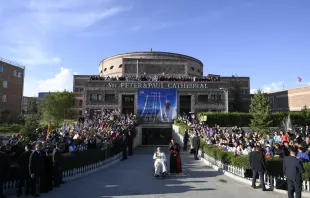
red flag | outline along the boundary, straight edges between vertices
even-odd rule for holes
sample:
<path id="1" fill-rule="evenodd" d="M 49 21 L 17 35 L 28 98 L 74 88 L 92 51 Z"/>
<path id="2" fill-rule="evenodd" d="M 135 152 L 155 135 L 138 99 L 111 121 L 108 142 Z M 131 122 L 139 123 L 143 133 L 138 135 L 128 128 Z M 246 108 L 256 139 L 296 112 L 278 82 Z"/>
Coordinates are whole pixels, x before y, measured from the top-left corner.
<path id="1" fill-rule="evenodd" d="M 297 80 L 298 82 L 302 82 L 302 78 L 299 76 L 297 76 Z"/>

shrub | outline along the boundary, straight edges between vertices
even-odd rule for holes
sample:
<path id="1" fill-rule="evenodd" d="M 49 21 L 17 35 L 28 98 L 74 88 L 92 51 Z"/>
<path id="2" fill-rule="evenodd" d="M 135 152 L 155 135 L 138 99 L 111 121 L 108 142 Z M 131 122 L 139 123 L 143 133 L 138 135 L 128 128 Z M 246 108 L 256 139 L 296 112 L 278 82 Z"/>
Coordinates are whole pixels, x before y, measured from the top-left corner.
<path id="1" fill-rule="evenodd" d="M 250 113 L 242 113 L 232 112 L 228 113 L 222 112 L 200 112 L 198 115 L 201 113 L 204 115 L 207 115 L 207 122 L 209 126 L 213 126 L 217 124 L 224 127 L 229 127 L 236 126 L 236 125 L 240 127 L 249 127 L 251 122 L 252 116 Z M 276 113 L 272 113 L 271 116 L 271 126 L 276 127 L 281 127 L 283 119 L 287 116 L 290 115 L 291 121 L 293 126 L 304 126 L 306 123 L 307 119 L 302 112 L 278 112 Z"/>
<path id="2" fill-rule="evenodd" d="M 3 133 L 18 133 L 20 131 L 21 127 L 21 126 L 17 124 L 14 124 L 10 125 L 1 125 L 0 128 L 0 132 Z"/>

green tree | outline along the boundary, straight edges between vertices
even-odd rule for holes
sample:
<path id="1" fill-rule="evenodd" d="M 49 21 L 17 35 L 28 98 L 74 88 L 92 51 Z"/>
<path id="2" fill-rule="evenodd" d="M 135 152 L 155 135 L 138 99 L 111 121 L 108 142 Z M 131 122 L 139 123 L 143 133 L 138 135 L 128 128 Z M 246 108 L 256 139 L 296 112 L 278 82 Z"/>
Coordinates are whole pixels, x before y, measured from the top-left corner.
<path id="1" fill-rule="evenodd" d="M 18 118 L 18 124 L 23 125 L 25 125 L 26 120 L 25 116 L 21 113 Z"/>
<path id="2" fill-rule="evenodd" d="M 74 95 L 72 92 L 65 91 L 61 92 L 58 92 L 51 94 L 45 96 L 40 105 L 44 120 L 52 121 L 54 122 L 57 127 L 59 123 L 65 119 L 69 119 L 72 118 L 72 112 L 73 114 L 72 108 L 74 105 Z"/>
<path id="3" fill-rule="evenodd" d="M 268 132 L 268 126 L 269 128 L 272 122 L 271 118 L 271 114 L 272 114 L 269 102 L 269 99 L 267 95 L 260 90 L 257 91 L 257 92 L 251 100 L 250 109 L 250 113 L 252 116 L 251 123 L 250 125 L 252 129 L 257 130 L 262 133 L 264 133 Z"/>
<path id="4" fill-rule="evenodd" d="M 309 124 L 310 122 L 310 109 L 305 105 L 302 109 L 302 111 L 301 112 L 305 121 L 305 124 Z"/>
<path id="5" fill-rule="evenodd" d="M 25 125 L 22 127 L 21 134 L 27 143 L 29 143 L 33 141 L 37 140 L 38 136 L 39 138 L 39 132 L 38 134 L 37 130 L 39 127 L 39 120 L 37 116 L 29 115 L 26 119 Z"/>
<path id="6" fill-rule="evenodd" d="M 28 101 L 27 108 L 27 113 L 30 114 L 37 114 L 39 113 L 38 104 L 36 99 L 31 99 Z"/>
<path id="7" fill-rule="evenodd" d="M 3 124 L 11 124 L 12 122 L 12 116 L 11 114 L 8 110 L 4 109 L 6 110 L 2 110 L 0 113 L 0 123 Z"/>

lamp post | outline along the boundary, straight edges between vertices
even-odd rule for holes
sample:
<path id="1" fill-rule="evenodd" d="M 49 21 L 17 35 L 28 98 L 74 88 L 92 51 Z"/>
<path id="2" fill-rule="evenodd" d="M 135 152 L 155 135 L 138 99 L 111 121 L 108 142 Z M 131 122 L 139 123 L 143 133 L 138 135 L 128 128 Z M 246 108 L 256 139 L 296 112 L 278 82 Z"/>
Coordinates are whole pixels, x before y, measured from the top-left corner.
<path id="1" fill-rule="evenodd" d="M 225 95 L 225 110 L 227 114 L 229 111 L 229 106 L 228 93 L 228 89 L 226 88 L 220 88 L 220 90 L 224 91 Z"/>

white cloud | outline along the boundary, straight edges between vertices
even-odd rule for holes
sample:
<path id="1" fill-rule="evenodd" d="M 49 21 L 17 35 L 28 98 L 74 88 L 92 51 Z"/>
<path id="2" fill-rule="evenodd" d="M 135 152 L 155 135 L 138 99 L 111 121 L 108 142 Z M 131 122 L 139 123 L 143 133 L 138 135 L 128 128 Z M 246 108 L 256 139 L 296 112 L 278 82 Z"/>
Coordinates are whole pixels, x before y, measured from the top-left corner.
<path id="1" fill-rule="evenodd" d="M 274 82 L 270 84 L 266 85 L 264 85 L 261 89 L 262 91 L 266 93 L 270 92 L 274 92 L 278 91 L 283 90 L 283 86 L 284 82 L 280 81 L 276 82 Z M 256 93 L 257 91 L 257 89 L 251 89 L 250 92 L 252 94 Z"/>
<path id="2" fill-rule="evenodd" d="M 257 89 L 251 89 L 250 92 L 250 94 L 255 94 L 257 91 Z"/>
<path id="3" fill-rule="evenodd" d="M 41 80 L 37 81 L 33 80 L 28 81 L 28 78 L 25 79 L 25 87 L 27 87 L 27 89 L 25 89 L 24 95 L 27 96 L 38 96 L 38 92 L 52 92 L 61 91 L 65 90 L 72 91 L 73 86 L 73 82 L 72 77 L 78 73 L 72 71 L 72 70 L 67 68 L 61 67 L 60 72 L 55 75 L 54 77 L 46 79 L 47 80 Z"/>
<path id="4" fill-rule="evenodd" d="M 37 96 L 37 92 L 50 91 L 58 91 L 66 89 L 72 90 L 72 78 L 73 72 L 68 68 L 60 68 L 62 61 L 62 57 L 56 49 L 62 47 L 58 45 L 62 35 L 71 35 L 70 33 L 78 34 L 85 32 L 86 28 L 90 27 L 103 20 L 128 10 L 132 8 L 123 4 L 118 7 L 116 0 L 93 0 L 89 1 L 81 0 L 24 0 L 22 1 L 14 0 L 8 1 L 0 1 L 0 44 L 0 52 L 1 56 L 26 66 L 26 74 L 25 79 L 24 94 L 28 96 Z M 51 71 L 51 68 L 55 69 L 59 68 L 60 72 L 50 79 L 42 80 L 44 75 Z M 98 31 L 98 34 L 103 35 L 103 33 Z M 105 24 L 105 27 L 109 30 Z"/>
<path id="5" fill-rule="evenodd" d="M 277 82 L 274 82 L 268 85 L 263 86 L 262 90 L 265 92 L 273 92 L 283 90 L 283 82 L 281 81 Z"/>
<path id="6" fill-rule="evenodd" d="M 27 67 L 44 66 L 47 64 L 53 65 L 61 62 L 61 56 L 59 55 L 50 48 L 56 40 L 57 36 L 71 32 L 77 33 L 78 31 L 82 31 L 86 28 L 91 26 L 102 20 L 132 8 L 113 5 L 115 1 L 109 0 L 93 0 L 89 1 L 79 0 L 43 0 L 26 0 L 21 3 L 23 4 L 17 4 L 17 1 L 10 1 L 0 2 L 0 7 L 6 8 L 0 10 L 2 24 L 0 22 L 0 44 L 1 42 L 0 51 L 1 55 L 14 61 L 19 62 Z"/>

